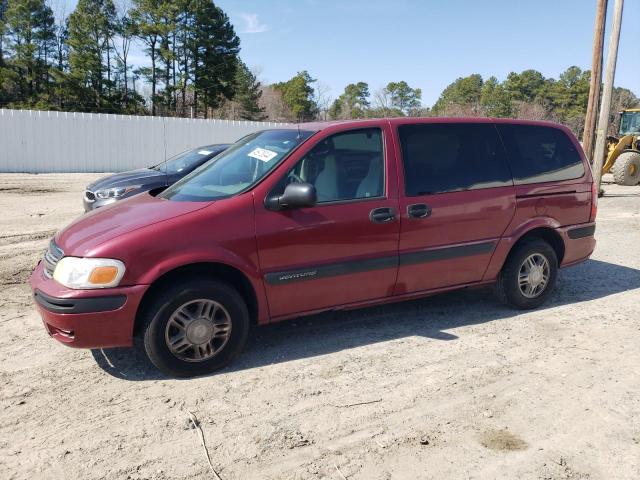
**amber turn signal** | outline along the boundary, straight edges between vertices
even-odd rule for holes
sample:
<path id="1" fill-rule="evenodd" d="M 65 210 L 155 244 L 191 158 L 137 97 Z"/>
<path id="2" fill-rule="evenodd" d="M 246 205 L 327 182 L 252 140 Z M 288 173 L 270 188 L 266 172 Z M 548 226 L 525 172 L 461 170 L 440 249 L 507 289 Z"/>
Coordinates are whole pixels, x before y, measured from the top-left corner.
<path id="1" fill-rule="evenodd" d="M 100 266 L 93 269 L 90 275 L 89 279 L 89 283 L 96 285 L 110 284 L 115 280 L 118 274 L 118 269 L 114 266 Z"/>

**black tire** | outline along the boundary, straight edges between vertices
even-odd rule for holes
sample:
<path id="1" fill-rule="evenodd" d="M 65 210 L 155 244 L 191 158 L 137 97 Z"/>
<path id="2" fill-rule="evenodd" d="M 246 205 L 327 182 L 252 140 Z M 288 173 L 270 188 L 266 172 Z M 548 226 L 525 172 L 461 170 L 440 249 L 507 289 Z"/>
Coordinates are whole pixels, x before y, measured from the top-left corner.
<path id="1" fill-rule="evenodd" d="M 531 309 L 536 308 L 543 304 L 551 293 L 554 287 L 557 278 L 558 262 L 554 249 L 544 240 L 532 239 L 523 242 L 515 247 L 510 253 L 498 277 L 496 285 L 496 293 L 500 301 L 506 304 L 519 309 Z M 547 282 L 539 294 L 533 298 L 527 297 L 520 288 L 519 279 L 521 269 L 526 259 L 535 254 L 540 255 L 547 260 L 549 270 Z"/>
<path id="2" fill-rule="evenodd" d="M 612 172 L 616 184 L 626 186 L 634 186 L 640 183 L 640 153 L 635 151 L 628 151 L 619 155 L 611 169 L 611 174 Z"/>
<path id="3" fill-rule="evenodd" d="M 190 377 L 208 374 L 226 366 L 241 352 L 246 342 L 250 321 L 247 306 L 240 294 L 232 288 L 220 282 L 203 279 L 195 279 L 181 283 L 158 292 L 144 314 L 142 335 L 144 350 L 151 362 L 163 373 L 172 377 Z M 199 361 L 186 361 L 178 357 L 170 350 L 166 339 L 167 325 L 173 315 L 181 306 L 201 299 L 212 300 L 224 308 L 230 318 L 230 334 L 221 348 L 213 357 Z"/>

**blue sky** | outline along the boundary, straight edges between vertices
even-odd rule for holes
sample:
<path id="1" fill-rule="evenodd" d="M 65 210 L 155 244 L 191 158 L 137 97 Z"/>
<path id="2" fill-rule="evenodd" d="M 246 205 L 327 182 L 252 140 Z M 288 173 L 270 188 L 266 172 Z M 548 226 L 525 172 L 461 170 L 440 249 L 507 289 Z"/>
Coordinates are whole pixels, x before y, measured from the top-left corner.
<path id="1" fill-rule="evenodd" d="M 217 4 L 229 15 L 241 40 L 241 57 L 250 67 L 259 69 L 261 79 L 268 83 L 286 80 L 305 68 L 314 77 L 330 88 L 332 97 L 338 96 L 347 83 L 367 81 L 373 91 L 392 81 L 406 80 L 410 86 L 422 88 L 424 105 L 431 107 L 444 87 L 458 77 L 480 72 L 485 79 L 494 74 L 501 81 L 510 72 L 531 68 L 539 70 L 547 77 L 556 77 L 571 64 L 590 70 L 595 0 L 421 0 L 217 0 Z M 640 0 L 626 0 L 615 84 L 631 89 L 640 96 Z M 614 0 L 609 0 L 608 25 L 611 21 Z M 71 10 L 76 1 L 68 0 L 67 11 Z M 609 28 L 605 36 L 608 44 Z"/>

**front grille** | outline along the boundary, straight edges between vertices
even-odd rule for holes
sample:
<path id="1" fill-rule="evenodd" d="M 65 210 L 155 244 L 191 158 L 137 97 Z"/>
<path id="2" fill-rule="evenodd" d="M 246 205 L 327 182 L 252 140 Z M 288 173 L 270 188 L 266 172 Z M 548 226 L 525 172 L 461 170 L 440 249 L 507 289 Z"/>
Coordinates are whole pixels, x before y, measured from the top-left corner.
<path id="1" fill-rule="evenodd" d="M 48 248 L 45 253 L 44 258 L 44 273 L 47 278 L 52 278 L 55 268 L 60 259 L 64 256 L 63 250 L 56 244 L 54 240 L 51 240 Z"/>
<path id="2" fill-rule="evenodd" d="M 85 198 L 88 202 L 92 202 L 95 201 L 95 194 L 92 192 L 88 190 L 86 190 L 85 193 Z"/>

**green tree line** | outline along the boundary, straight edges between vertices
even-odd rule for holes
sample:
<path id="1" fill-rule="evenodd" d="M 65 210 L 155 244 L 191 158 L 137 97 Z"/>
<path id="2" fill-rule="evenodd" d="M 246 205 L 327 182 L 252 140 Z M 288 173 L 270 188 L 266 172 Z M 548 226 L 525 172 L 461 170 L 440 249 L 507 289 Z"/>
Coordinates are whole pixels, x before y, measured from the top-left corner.
<path id="1" fill-rule="evenodd" d="M 262 120 L 297 121 L 405 116 L 488 116 L 554 120 L 565 124 L 581 135 L 588 98 L 590 73 L 572 65 L 554 80 L 535 70 L 512 72 L 502 81 L 493 76 L 485 79 L 479 74 L 458 78 L 444 89 L 432 107 L 422 106 L 422 89 L 413 87 L 403 80 L 393 81 L 374 91 L 365 80 L 350 84 L 332 100 L 326 87 L 304 69 L 288 80 L 264 86 L 240 58 L 240 41 L 226 13 L 210 0 L 124 0 L 116 5 L 113 0 L 79 0 L 74 11 L 64 18 L 56 18 L 45 0 L 0 0 L 0 107 Z M 633 91 L 623 88 L 615 88 L 612 112 L 640 104 Z M 130 60 L 133 46 L 143 50 L 148 60 L 142 68 Z"/>
<path id="2" fill-rule="evenodd" d="M 328 112 L 330 118 L 337 119 L 389 116 L 427 116 L 506 117 L 556 121 L 565 124 L 578 135 L 582 134 L 589 92 L 590 72 L 571 65 L 557 79 L 546 78 L 537 70 L 526 70 L 520 73 L 511 72 L 503 82 L 492 76 L 485 80 L 479 73 L 456 79 L 443 90 L 431 109 L 420 106 L 421 90 L 410 86 L 405 82 L 392 82 L 372 96 L 366 81 L 348 85 L 343 92 L 334 102 Z M 616 87 L 612 104 L 612 119 L 615 120 L 615 113 L 624 108 L 640 106 L 640 99 L 629 89 Z"/>
<path id="3" fill-rule="evenodd" d="M 113 0 L 79 0 L 74 11 L 67 18 L 57 20 L 45 0 L 0 0 L 0 106 L 18 108 L 51 109 L 96 112 L 208 116 L 227 103 L 233 102 L 236 118 L 259 119 L 264 117 L 258 103 L 261 91 L 260 85 L 255 76 L 239 58 L 240 42 L 227 15 L 210 0 L 132 0 L 129 7 L 116 8 Z M 136 67 L 130 60 L 131 48 L 135 41 L 142 45 L 150 63 L 149 67 Z M 148 100 L 141 94 L 143 85 L 150 85 L 151 91 Z"/>

